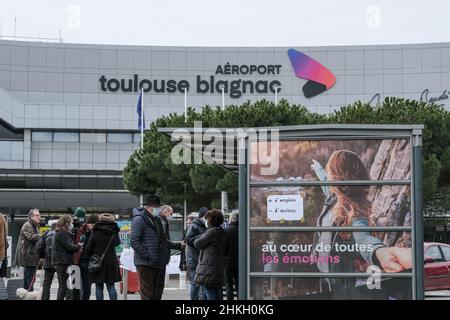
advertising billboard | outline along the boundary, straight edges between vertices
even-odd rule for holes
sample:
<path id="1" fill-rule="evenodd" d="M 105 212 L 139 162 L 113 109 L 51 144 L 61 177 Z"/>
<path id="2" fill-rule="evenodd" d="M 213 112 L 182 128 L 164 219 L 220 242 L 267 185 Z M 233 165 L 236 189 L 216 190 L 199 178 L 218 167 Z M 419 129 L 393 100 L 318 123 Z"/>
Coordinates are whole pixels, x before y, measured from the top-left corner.
<path id="1" fill-rule="evenodd" d="M 116 255 L 120 256 L 124 248 L 130 248 L 131 225 L 131 221 L 129 220 L 119 220 L 121 221 L 117 221 L 117 224 L 120 229 L 119 233 L 119 237 L 121 241 L 121 244 L 115 248 L 116 252 Z"/>

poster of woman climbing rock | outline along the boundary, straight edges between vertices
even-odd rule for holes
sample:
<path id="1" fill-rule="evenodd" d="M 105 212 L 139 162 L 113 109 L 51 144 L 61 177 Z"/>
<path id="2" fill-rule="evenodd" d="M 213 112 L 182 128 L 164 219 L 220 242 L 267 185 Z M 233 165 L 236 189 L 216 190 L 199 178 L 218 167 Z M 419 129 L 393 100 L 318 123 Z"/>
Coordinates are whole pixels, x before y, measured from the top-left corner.
<path id="1" fill-rule="evenodd" d="M 266 227 L 264 232 L 250 232 L 250 242 L 255 249 L 250 252 L 250 272 L 314 273 L 316 278 L 253 278 L 253 285 L 253 298 L 291 298 L 295 297 L 360 298 L 379 298 L 400 299 L 411 298 L 411 279 L 395 278 L 395 274 L 411 272 L 413 265 L 411 226 L 411 147 L 409 139 L 331 139 L 327 140 L 290 140 L 278 142 L 279 162 L 276 174 L 263 175 L 257 155 L 263 152 L 270 154 L 271 144 L 263 142 L 252 142 L 250 149 L 250 181 L 259 183 L 250 186 L 250 227 Z M 376 274 L 394 274 L 391 278 L 381 277 L 375 285 L 369 275 Z M 390 227 L 405 227 L 404 230 L 389 230 Z M 269 231 L 267 227 L 275 227 L 277 231 Z"/>

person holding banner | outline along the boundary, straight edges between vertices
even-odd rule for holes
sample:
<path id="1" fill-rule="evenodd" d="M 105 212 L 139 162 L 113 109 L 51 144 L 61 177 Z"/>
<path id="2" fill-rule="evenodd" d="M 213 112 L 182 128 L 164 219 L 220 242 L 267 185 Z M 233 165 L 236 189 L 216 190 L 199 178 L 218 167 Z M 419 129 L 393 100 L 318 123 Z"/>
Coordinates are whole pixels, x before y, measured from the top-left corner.
<path id="1" fill-rule="evenodd" d="M 205 225 L 206 221 L 205 216 L 208 211 L 207 207 L 201 207 L 198 212 L 198 217 L 193 220 L 191 225 L 187 231 L 186 238 L 187 247 L 186 248 L 186 263 L 187 271 L 189 278 L 191 286 L 190 291 L 190 300 L 206 300 L 206 296 L 203 288 L 194 281 L 199 258 L 200 250 L 194 246 L 194 241 L 207 231 Z"/>
<path id="2" fill-rule="evenodd" d="M 37 254 L 36 247 L 38 240 L 41 238 L 39 229 L 41 216 L 40 215 L 39 209 L 31 209 L 28 213 L 28 220 L 21 228 L 16 251 L 16 265 L 24 267 L 24 289 L 31 291 L 33 291 L 33 284 L 38 265 L 40 260 Z"/>

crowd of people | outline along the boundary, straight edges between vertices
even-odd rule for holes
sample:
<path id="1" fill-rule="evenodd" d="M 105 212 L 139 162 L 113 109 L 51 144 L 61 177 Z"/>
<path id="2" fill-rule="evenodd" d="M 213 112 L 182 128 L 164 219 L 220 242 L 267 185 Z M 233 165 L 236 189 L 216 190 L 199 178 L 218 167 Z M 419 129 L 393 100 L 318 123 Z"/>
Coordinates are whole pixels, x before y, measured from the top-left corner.
<path id="1" fill-rule="evenodd" d="M 134 251 L 134 263 L 137 269 L 141 300 L 160 300 L 163 292 L 166 267 L 170 259 L 170 249 L 182 250 L 181 268 L 186 268 L 191 285 L 190 300 L 217 300 L 222 299 L 223 286 L 226 285 L 228 299 L 234 299 L 233 291 L 237 289 L 237 256 L 238 252 L 237 235 L 237 215 L 232 215 L 230 227 L 223 229 L 224 217 L 222 212 L 216 209 L 210 210 L 204 207 L 199 210 L 198 217 L 188 217 L 187 223 L 188 227 L 181 242 L 171 241 L 168 227 L 173 211 L 169 206 L 161 206 L 159 197 L 150 194 L 146 199 L 142 207 L 134 210 L 131 232 L 131 246 Z"/>
<path id="2" fill-rule="evenodd" d="M 137 272 L 141 300 L 161 300 L 165 286 L 166 267 L 170 260 L 172 250 L 182 251 L 180 266 L 181 271 L 186 269 L 190 283 L 190 300 L 214 300 L 223 299 L 223 288 L 225 285 L 227 299 L 233 300 L 238 284 L 238 249 L 237 214 L 231 214 L 228 227 L 224 228 L 224 216 L 221 210 L 201 208 L 196 217 L 190 215 L 186 222 L 187 226 L 181 241 L 171 241 L 169 228 L 174 210 L 168 205 L 162 205 L 159 196 L 149 194 L 140 208 L 133 209 L 133 217 L 131 226 L 130 245 L 134 252 L 134 262 Z M 116 283 L 121 281 L 120 264 L 115 249 L 121 242 L 119 235 L 120 230 L 112 214 L 107 213 L 86 215 L 86 209 L 79 207 L 70 215 L 63 215 L 59 219 L 48 222 L 50 229 L 41 234 L 40 229 L 41 218 L 39 209 L 29 210 L 27 221 L 21 228 L 16 248 L 15 264 L 23 268 L 23 288 L 28 291 L 33 291 L 38 269 L 42 267 L 44 274 L 42 289 L 42 300 L 50 300 L 50 289 L 56 273 L 58 283 L 57 300 L 90 300 L 91 288 L 94 283 L 96 300 L 103 300 L 105 285 L 110 300 L 117 300 Z M 0 299 L 8 299 L 2 277 L 6 276 L 7 224 L 6 220 L 0 213 Z M 76 285 L 68 289 L 69 274 L 73 265 L 79 266 L 80 285 L 78 290 Z"/>

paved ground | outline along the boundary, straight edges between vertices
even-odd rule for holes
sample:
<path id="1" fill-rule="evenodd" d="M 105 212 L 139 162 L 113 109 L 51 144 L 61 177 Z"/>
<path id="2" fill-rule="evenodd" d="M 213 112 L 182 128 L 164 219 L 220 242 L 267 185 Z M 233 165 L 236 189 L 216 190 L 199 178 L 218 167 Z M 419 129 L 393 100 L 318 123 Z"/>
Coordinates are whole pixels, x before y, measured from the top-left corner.
<path id="1" fill-rule="evenodd" d="M 170 277 L 166 276 L 166 280 L 165 289 L 163 295 L 163 300 L 189 300 L 189 282 L 187 279 L 180 282 L 178 278 Z M 450 290 L 441 290 L 439 291 L 431 291 L 425 292 L 425 300 L 450 300 Z M 56 300 L 56 296 L 58 285 L 56 275 L 52 284 L 51 293 L 51 300 Z M 126 298 L 129 300 L 139 300 L 140 298 L 139 294 L 128 294 Z M 37 278 L 34 290 L 39 290 L 41 284 L 39 272 Z M 118 300 L 123 300 L 124 298 L 119 289 L 119 283 L 117 283 L 116 288 L 118 295 Z M 91 300 L 95 300 L 95 286 L 92 286 L 91 295 Z M 105 299 L 109 299 L 108 294 L 105 287 L 104 295 Z"/>
<path id="2" fill-rule="evenodd" d="M 166 275 L 166 280 L 165 289 L 163 295 L 163 300 L 189 300 L 189 282 L 188 280 L 180 282 L 179 279 L 174 279 L 172 275 L 170 279 Z M 51 300 L 56 300 L 58 285 L 56 274 L 51 287 Z M 141 295 L 137 294 L 132 294 L 128 293 L 126 299 L 129 300 L 139 300 Z M 34 287 L 35 291 L 39 290 L 41 286 L 40 276 L 39 274 Z M 118 300 L 124 300 L 123 296 L 120 292 L 120 286 L 117 282 L 116 287 L 118 296 Z M 95 300 L 95 285 L 93 285 L 91 291 L 91 300 Z M 109 297 L 105 286 L 104 293 L 104 297 L 106 301 Z"/>

